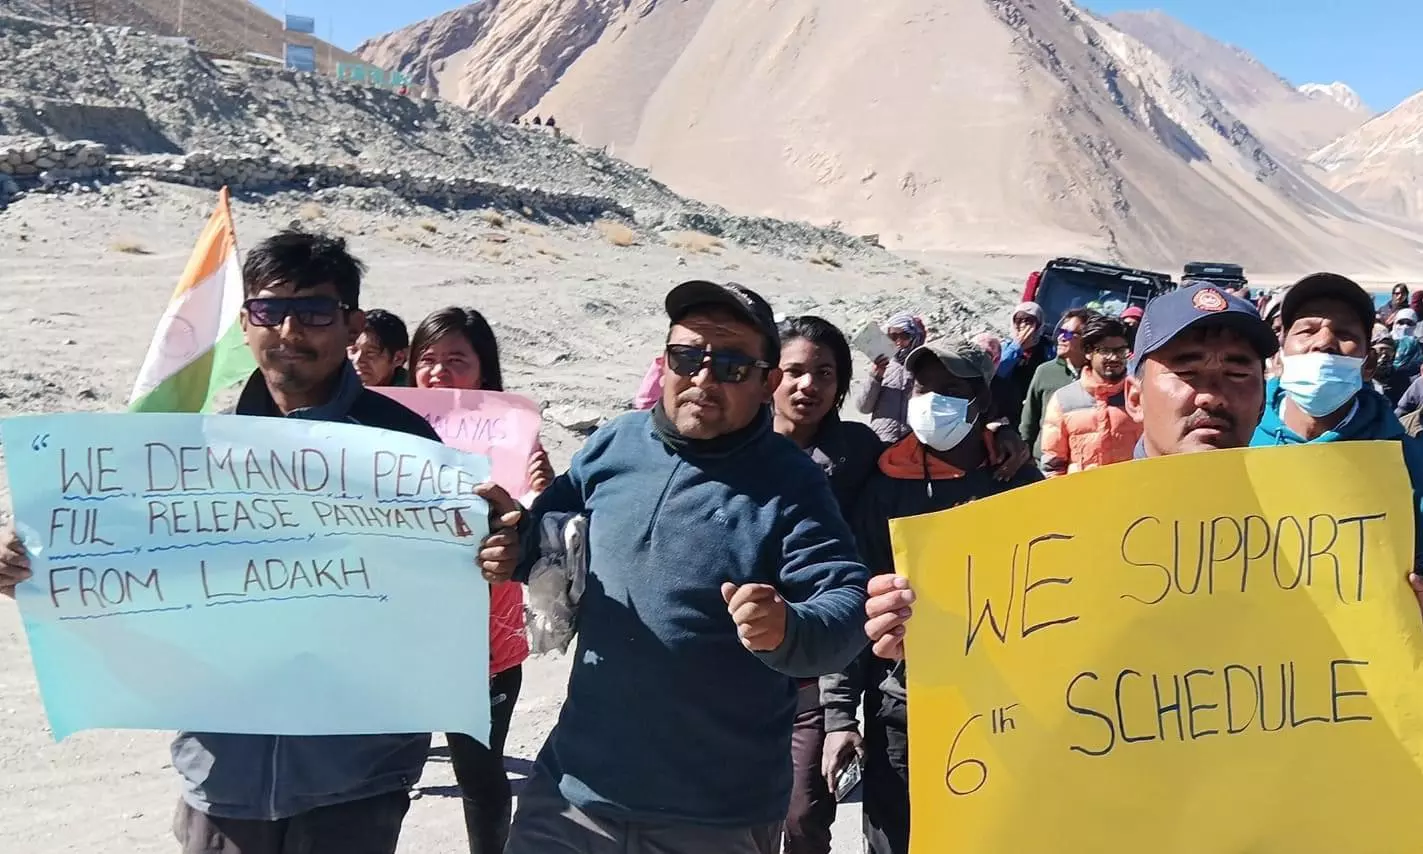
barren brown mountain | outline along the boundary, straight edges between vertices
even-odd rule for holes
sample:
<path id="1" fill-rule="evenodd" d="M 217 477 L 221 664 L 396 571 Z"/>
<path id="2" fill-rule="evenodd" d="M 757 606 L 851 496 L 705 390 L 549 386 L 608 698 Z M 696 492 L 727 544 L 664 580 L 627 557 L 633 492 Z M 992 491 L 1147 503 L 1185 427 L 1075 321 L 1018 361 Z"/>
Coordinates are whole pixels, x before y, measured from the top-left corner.
<path id="1" fill-rule="evenodd" d="M 1315 97 L 1296 88 L 1242 49 L 1220 42 L 1159 11 L 1116 13 L 1106 20 L 1138 40 L 1180 70 L 1198 78 L 1274 152 L 1300 159 L 1362 124 L 1373 114 L 1355 98 L 1351 104 L 1334 97 Z"/>
<path id="2" fill-rule="evenodd" d="M 1387 215 L 1416 222 L 1423 214 L 1423 91 L 1316 153 L 1310 162 L 1324 171 L 1324 183 L 1360 205 Z"/>
<path id="3" fill-rule="evenodd" d="M 1187 256 L 1230 257 L 1269 271 L 1326 267 L 1392 271 L 1418 263 L 1418 237 L 1391 231 L 1315 182 L 1289 151 L 1276 149 L 1208 85 L 1134 38 L 1067 2 L 1012 0 L 779 0 L 487 0 L 365 45 L 362 55 L 413 73 L 424 62 L 433 68 L 444 95 L 503 117 L 551 113 L 572 136 L 642 165 L 678 191 L 741 211 L 844 224 L 853 231 L 880 233 L 891 246 L 1029 253 L 1089 252 L 1174 268 Z M 1271 75 L 1278 98 L 1316 105 Z M 1292 120 L 1267 123 L 1272 137 L 1289 128 Z"/>

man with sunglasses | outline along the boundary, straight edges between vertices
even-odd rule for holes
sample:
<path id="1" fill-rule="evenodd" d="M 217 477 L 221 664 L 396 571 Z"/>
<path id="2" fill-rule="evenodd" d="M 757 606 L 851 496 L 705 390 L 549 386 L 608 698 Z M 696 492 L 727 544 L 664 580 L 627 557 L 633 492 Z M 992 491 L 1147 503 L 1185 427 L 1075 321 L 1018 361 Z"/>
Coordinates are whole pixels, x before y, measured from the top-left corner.
<path id="1" fill-rule="evenodd" d="M 408 791 L 420 777 L 430 746 L 430 733 L 309 737 L 181 732 L 172 745 L 173 765 L 185 781 L 173 829 L 184 854 L 235 852 L 239 854 L 394 854 L 409 800 Z M 240 395 L 235 414 L 355 423 L 440 441 L 424 419 L 381 394 L 365 390 L 346 353 L 365 325 L 358 305 L 363 264 L 346 252 L 343 240 L 290 231 L 269 238 L 248 252 L 242 269 L 246 298 L 240 320 L 258 367 Z M 490 504 L 492 534 L 481 545 L 477 560 L 487 578 L 508 578 L 518 560 L 518 505 L 497 487 L 487 483 L 478 488 Z M 31 576 L 29 557 L 12 530 L 0 535 L 0 594 L 13 596 L 15 585 Z"/>
<path id="2" fill-rule="evenodd" d="M 767 302 L 741 285 L 692 281 L 674 288 L 665 299 L 669 320 L 661 398 L 651 412 L 629 412 L 595 433 L 530 511 L 533 526 L 551 511 L 589 515 L 587 586 L 579 605 L 577 645 L 565 705 L 518 803 L 506 854 L 656 851 L 665 854 L 777 854 L 792 789 L 791 739 L 797 703 L 797 682 L 840 670 L 862 649 L 866 573 L 825 475 L 815 461 L 792 441 L 775 433 L 769 404 L 780 382 L 778 330 Z M 527 573 L 536 554 L 519 568 Z"/>
<path id="3" fill-rule="evenodd" d="M 1039 366 L 1034 374 L 1025 397 L 1019 431 L 1025 443 L 1031 448 L 1035 458 L 1040 458 L 1042 451 L 1042 421 L 1047 403 L 1053 394 L 1079 377 L 1086 362 L 1086 355 L 1080 337 L 1083 327 L 1092 319 L 1098 316 L 1098 312 L 1083 308 L 1074 308 L 1065 313 L 1058 326 L 1055 337 L 1057 358 Z"/>

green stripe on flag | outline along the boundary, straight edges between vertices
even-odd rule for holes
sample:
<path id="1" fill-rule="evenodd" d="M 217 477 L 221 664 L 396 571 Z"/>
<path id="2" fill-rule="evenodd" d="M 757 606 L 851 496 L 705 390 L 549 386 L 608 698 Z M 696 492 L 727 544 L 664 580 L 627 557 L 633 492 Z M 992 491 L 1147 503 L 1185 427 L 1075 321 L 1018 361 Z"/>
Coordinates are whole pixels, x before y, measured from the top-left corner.
<path id="1" fill-rule="evenodd" d="M 130 404 L 129 412 L 211 412 L 215 398 L 221 393 L 247 378 L 257 366 L 245 342 L 240 323 L 232 323 L 214 347 L 159 384 L 147 394 Z"/>

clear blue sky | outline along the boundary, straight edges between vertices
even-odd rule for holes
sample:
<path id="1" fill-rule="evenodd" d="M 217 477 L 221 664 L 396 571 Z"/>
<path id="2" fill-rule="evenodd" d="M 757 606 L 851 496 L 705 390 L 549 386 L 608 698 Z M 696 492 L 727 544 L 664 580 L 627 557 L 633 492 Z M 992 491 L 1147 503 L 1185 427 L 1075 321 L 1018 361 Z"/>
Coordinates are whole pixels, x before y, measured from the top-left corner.
<path id="1" fill-rule="evenodd" d="M 1187 24 L 1218 39 L 1241 47 L 1293 83 L 1342 81 L 1352 86 L 1374 109 L 1385 110 L 1423 88 L 1423 0 L 1081 0 L 1095 13 L 1159 8 Z M 316 17 L 319 36 L 349 50 L 365 39 L 466 4 L 457 0 L 286 0 L 288 12 Z M 282 0 L 256 0 L 258 5 L 280 16 Z"/>
<path id="2" fill-rule="evenodd" d="M 1125 10 L 1159 9 L 1198 30 L 1248 51 L 1269 68 L 1294 83 L 1342 81 L 1352 86 L 1374 110 L 1386 110 L 1423 88 L 1423 0 L 1145 0 L 1082 0 L 1093 12 L 1108 13 Z"/>
<path id="3" fill-rule="evenodd" d="M 468 0 L 368 0 L 288 0 L 285 4 L 288 13 L 316 18 L 318 38 L 328 39 L 328 31 L 334 44 L 348 50 L 368 39 L 453 9 L 471 4 Z M 280 0 L 252 0 L 261 7 L 280 19 L 284 3 Z"/>

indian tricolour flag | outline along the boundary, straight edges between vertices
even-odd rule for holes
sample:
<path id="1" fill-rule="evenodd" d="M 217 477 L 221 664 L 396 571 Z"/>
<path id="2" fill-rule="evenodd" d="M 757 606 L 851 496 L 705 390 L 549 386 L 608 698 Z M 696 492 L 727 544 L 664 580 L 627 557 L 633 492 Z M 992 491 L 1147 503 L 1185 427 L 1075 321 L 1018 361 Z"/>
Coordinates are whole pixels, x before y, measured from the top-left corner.
<path id="1" fill-rule="evenodd" d="M 216 394 L 247 378 L 256 365 L 244 341 L 239 316 L 243 300 L 243 285 L 228 190 L 221 189 L 218 207 L 207 222 L 158 326 L 133 390 L 128 409 L 137 412 L 211 412 Z"/>

